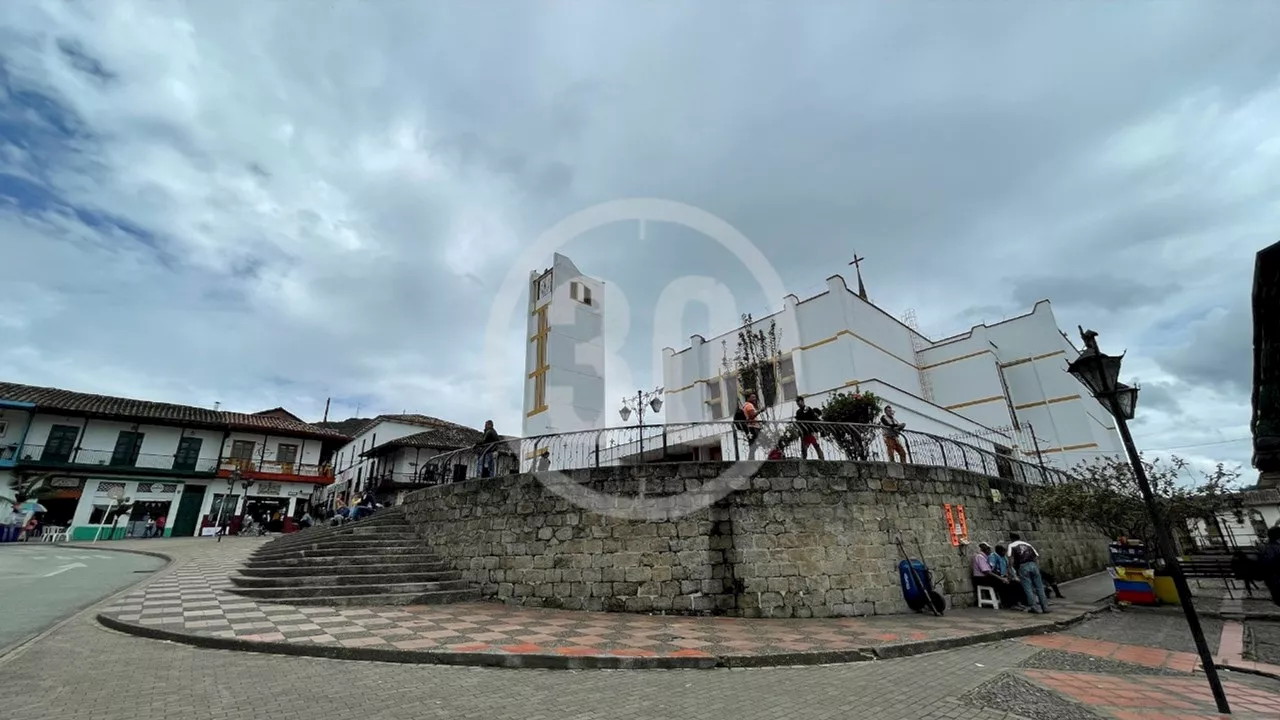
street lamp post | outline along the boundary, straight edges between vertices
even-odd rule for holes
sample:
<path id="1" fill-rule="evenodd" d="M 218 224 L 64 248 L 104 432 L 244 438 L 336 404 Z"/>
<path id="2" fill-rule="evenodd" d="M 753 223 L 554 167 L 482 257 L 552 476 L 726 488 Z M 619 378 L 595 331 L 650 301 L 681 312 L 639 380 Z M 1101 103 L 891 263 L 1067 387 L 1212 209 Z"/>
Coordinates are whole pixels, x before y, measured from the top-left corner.
<path id="1" fill-rule="evenodd" d="M 637 391 L 635 398 L 623 398 L 619 413 L 624 423 L 628 421 L 634 409 L 638 416 L 639 460 L 643 463 L 643 439 L 644 415 L 647 407 L 654 413 L 660 412 L 663 402 L 662 397 L 663 387 L 656 387 L 652 392 Z"/>
<path id="2" fill-rule="evenodd" d="M 1170 531 L 1153 493 L 1140 456 L 1126 422 L 1134 417 L 1138 388 L 1118 381 L 1123 354 L 1117 357 L 1105 355 L 1098 349 L 1096 331 L 1080 329 L 1085 348 L 1066 370 L 1085 386 L 1095 398 L 1107 408 L 1114 417 L 1149 515 L 1154 527 L 1158 545 L 1173 581 L 1205 674 L 1220 713 L 1229 714 L 1230 708 L 1200 622 L 1192 601 L 1190 589 L 1180 563 Z"/>
<path id="3" fill-rule="evenodd" d="M 238 468 L 233 468 L 228 479 L 228 493 L 224 500 L 220 505 L 217 521 L 216 542 L 220 542 L 224 532 L 224 518 L 226 514 L 226 508 L 227 502 L 233 495 L 236 482 L 240 480 L 241 472 Z"/>

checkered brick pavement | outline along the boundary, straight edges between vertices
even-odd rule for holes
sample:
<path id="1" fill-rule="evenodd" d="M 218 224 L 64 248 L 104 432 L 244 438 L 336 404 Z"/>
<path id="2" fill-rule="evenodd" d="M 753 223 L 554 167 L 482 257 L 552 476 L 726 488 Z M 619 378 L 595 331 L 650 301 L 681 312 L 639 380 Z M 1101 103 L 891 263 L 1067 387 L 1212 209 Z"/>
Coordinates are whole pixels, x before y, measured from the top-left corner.
<path id="1" fill-rule="evenodd" d="M 1029 679 L 1101 714 L 1121 720 L 1198 720 L 1218 717 L 1210 689 L 1203 677 L 1163 677 L 1111 676 L 1077 672 L 1059 672 L 1043 670 L 1023 670 L 1023 674 Z M 1227 680 L 1223 684 L 1235 718 L 1280 718 L 1280 694 L 1267 690 L 1255 688 Z"/>
<path id="2" fill-rule="evenodd" d="M 1165 654 L 1119 653 L 1114 645 L 1065 642 L 1052 649 L 1036 638 L 972 646 L 896 660 L 804 667 L 616 672 L 562 672 L 360 662 L 212 650 L 135 638 L 103 628 L 88 613 L 0 660 L 0 695 L 18 697 L 41 717 L 90 715 L 101 720 L 160 720 L 172 717 L 175 708 L 186 708 L 202 717 L 254 720 L 266 713 L 280 720 L 323 717 L 329 720 L 418 720 L 422 718 L 522 720 L 681 718 L 685 720 L 774 720 L 778 718 L 840 718 L 844 720 L 1018 720 L 1047 717 L 1038 705 L 1023 713 L 997 709 L 998 700 L 979 690 L 1002 676 L 1021 678 L 1073 707 L 1088 707 L 1095 715 L 1072 713 L 1071 718 L 1100 717 L 1110 720 L 1191 720 L 1213 718 L 1201 675 L 1139 677 L 1122 668 L 1091 673 L 1030 660 L 1048 653 L 1087 654 L 1169 667 L 1183 659 L 1175 650 Z M 1280 682 L 1250 676 L 1227 674 L 1227 691 L 1241 720 L 1278 717 L 1273 708 Z M 1060 635 L 1092 640 L 1094 635 L 1140 643 L 1152 632 L 1152 618 L 1128 612 L 1079 625 Z M 147 544 L 175 556 L 175 572 L 209 551 L 204 541 L 171 540 Z M 1111 697 L 1142 694 L 1143 707 L 1108 704 Z M 243 538 L 222 543 L 225 551 Z M 142 547 L 121 542 L 114 547 Z"/>
<path id="3" fill-rule="evenodd" d="M 185 634 L 263 642 L 441 653 L 468 653 L 628 658 L 717 658 L 729 664 L 754 664 L 760 656 L 830 653 L 962 637 L 1008 629 L 1023 629 L 1077 616 L 1086 608 L 1063 603 L 1050 618 L 1020 613 L 970 609 L 952 611 L 940 618 L 927 615 L 795 620 L 686 617 L 548 610 L 482 602 L 427 606 L 387 607 L 312 607 L 264 603 L 228 593 L 229 576 L 261 541 L 242 541 L 234 543 L 205 543 L 168 573 L 106 607 L 102 612 L 120 622 Z"/>

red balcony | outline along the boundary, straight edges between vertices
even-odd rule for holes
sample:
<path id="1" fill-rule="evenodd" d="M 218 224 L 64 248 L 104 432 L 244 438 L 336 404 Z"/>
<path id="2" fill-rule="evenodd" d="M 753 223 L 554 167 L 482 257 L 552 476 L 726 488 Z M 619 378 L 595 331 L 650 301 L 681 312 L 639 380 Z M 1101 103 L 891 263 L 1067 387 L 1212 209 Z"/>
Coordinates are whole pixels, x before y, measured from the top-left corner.
<path id="1" fill-rule="evenodd" d="M 303 483 L 309 484 L 328 485 L 334 482 L 332 465 L 323 465 L 235 459 L 223 459 L 217 472 L 217 477 L 228 478 L 233 470 L 239 470 L 243 479 L 257 481 Z"/>

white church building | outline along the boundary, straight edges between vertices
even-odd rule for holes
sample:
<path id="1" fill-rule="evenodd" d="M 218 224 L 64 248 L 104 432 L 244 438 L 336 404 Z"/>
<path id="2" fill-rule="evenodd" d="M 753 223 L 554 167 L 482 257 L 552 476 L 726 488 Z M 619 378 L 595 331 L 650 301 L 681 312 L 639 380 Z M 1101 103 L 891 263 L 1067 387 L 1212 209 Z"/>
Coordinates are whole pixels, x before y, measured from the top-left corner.
<path id="1" fill-rule="evenodd" d="M 1124 453 L 1112 417 L 1065 369 L 1079 351 L 1058 326 L 1048 299 L 1038 302 L 1029 313 L 934 340 L 868 301 L 860 276 L 858 293 L 849 289 L 841 275 L 829 277 L 826 290 L 806 299 L 787 294 L 780 311 L 753 321 L 756 330 L 776 326 L 780 351 L 769 372 L 761 373 L 773 420 L 790 420 L 794 414 L 797 395 L 818 408 L 836 392 L 870 391 L 892 406 L 907 429 L 958 440 L 1014 457 L 1063 469 L 1097 457 Z M 529 337 L 524 437 L 604 428 L 603 303 L 607 301 L 602 281 L 584 277 L 566 257 L 557 254 L 552 269 L 531 275 Z M 663 350 L 664 403 L 660 422 L 669 426 L 704 422 L 710 424 L 666 433 L 665 448 L 705 446 L 698 436 L 721 435 L 741 400 L 737 377 L 724 376 L 723 359 L 735 352 L 739 328 L 726 328 L 724 333 L 708 339 L 694 335 L 688 348 Z M 596 450 L 600 465 L 636 459 L 636 442 Z M 661 428 L 644 432 L 645 459 L 653 458 Z M 552 467 L 582 464 L 582 458 L 552 458 Z M 695 451 L 696 457 L 729 457 L 730 449 L 715 453 Z"/>

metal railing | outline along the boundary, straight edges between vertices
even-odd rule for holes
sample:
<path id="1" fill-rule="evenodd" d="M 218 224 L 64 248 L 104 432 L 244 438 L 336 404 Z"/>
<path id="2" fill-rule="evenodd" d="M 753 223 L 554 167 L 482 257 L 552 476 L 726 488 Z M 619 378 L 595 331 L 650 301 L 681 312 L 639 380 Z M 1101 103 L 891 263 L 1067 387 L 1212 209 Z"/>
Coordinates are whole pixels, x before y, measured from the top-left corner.
<path id="1" fill-rule="evenodd" d="M 219 464 L 219 470 L 239 470 L 243 473 L 250 472 L 315 477 L 331 477 L 333 473 L 332 465 L 328 465 L 280 462 L 278 461 L 231 458 L 223 458 Z"/>
<path id="2" fill-rule="evenodd" d="M 545 470 L 565 470 L 659 462 L 736 461 L 808 458 L 834 460 L 870 462 L 899 462 L 969 471 L 1031 485 L 1055 484 L 1070 479 L 1069 473 L 1037 463 L 1033 454 L 1023 457 L 976 437 L 966 442 L 908 430 L 899 431 L 891 444 L 884 426 L 818 422 L 766 421 L 751 426 L 729 421 L 609 428 L 514 439 L 491 445 L 460 449 L 435 456 L 424 462 L 423 485 L 456 482 L 488 474 L 497 475 Z M 487 455 L 495 458 L 492 469 L 485 459 Z M 902 454 L 890 457 L 891 447 Z"/>
<path id="3" fill-rule="evenodd" d="M 81 448 L 66 452 L 55 446 L 24 445 L 19 454 L 19 463 L 40 466 L 89 466 L 101 468 L 124 468 L 162 470 L 196 473 L 213 473 L 217 468 L 217 460 L 213 458 L 185 458 L 176 454 L 126 453 L 118 454 L 113 450 L 104 450 Z"/>

